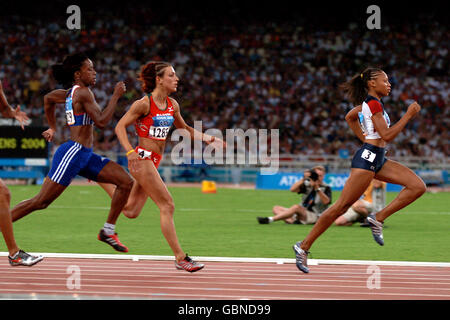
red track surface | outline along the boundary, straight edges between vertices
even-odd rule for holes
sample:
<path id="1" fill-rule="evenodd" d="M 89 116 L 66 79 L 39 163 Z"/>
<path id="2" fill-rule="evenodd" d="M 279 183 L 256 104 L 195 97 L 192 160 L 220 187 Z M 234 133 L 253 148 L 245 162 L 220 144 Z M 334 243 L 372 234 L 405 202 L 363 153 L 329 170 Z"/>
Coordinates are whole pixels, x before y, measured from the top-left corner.
<path id="1" fill-rule="evenodd" d="M 379 266 L 380 276 L 379 288 L 369 289 L 367 283 L 372 274 L 368 272 L 368 266 L 358 265 L 326 265 L 310 266 L 310 274 L 302 274 L 293 264 L 219 262 L 206 262 L 203 270 L 192 274 L 175 269 L 173 262 L 167 261 L 146 261 L 86 259 L 48 258 L 33 267 L 10 267 L 4 257 L 0 266 L 0 297 L 9 299 L 50 298 L 113 299 L 117 298 L 144 299 L 191 299 L 225 300 L 244 299 L 296 300 L 303 299 L 314 300 L 321 299 L 408 300 L 412 299 L 431 300 L 450 300 L 450 267 L 409 267 Z M 73 273 L 68 272 L 70 266 L 79 266 L 80 288 L 70 289 L 68 284 L 76 284 Z"/>

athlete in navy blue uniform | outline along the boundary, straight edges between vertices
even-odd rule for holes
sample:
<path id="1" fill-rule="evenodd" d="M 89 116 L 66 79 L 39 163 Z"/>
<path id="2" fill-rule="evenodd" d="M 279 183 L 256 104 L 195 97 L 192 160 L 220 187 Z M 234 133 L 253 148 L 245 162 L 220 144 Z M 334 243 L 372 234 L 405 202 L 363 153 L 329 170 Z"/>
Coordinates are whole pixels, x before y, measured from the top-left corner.
<path id="1" fill-rule="evenodd" d="M 2 232 L 9 254 L 8 259 L 11 266 L 31 266 L 43 260 L 43 256 L 33 256 L 19 249 L 15 241 L 10 211 L 10 203 L 11 195 L 9 190 L 5 183 L 0 178 L 0 231 Z M 21 110 L 19 105 L 15 110 L 8 104 L 6 97 L 3 92 L 3 88 L 0 80 L 0 111 L 3 117 L 16 119 L 21 125 L 22 129 L 24 129 L 24 123 L 29 120 L 26 114 Z"/>
<path id="2" fill-rule="evenodd" d="M 77 175 L 96 181 L 114 184 L 116 188 L 112 199 L 111 206 L 107 220 L 103 228 L 99 232 L 98 239 L 107 243 L 118 251 L 127 252 L 128 248 L 120 242 L 115 231 L 115 226 L 117 219 L 126 203 L 134 181 L 127 172 L 117 163 L 93 153 L 93 124 L 102 130 L 111 119 L 118 100 L 126 91 L 124 83 L 120 81 L 115 87 L 112 98 L 104 110 L 99 107 L 90 88 L 96 81 L 96 73 L 92 61 L 82 54 L 74 54 L 66 58 L 62 65 L 53 66 L 53 75 L 59 82 L 72 87 L 68 90 L 57 89 L 51 92 L 44 97 L 45 112 L 50 128 L 42 134 L 48 141 L 52 141 L 56 128 L 55 107 L 57 103 L 65 103 L 66 121 L 71 133 L 71 139 L 60 146 L 55 152 L 50 170 L 38 195 L 31 199 L 20 202 L 12 211 L 12 220 L 16 221 L 34 211 L 44 209 L 54 201 L 66 188 Z"/>
<path id="3" fill-rule="evenodd" d="M 387 75 L 383 70 L 376 68 L 368 68 L 361 73 L 355 76 L 349 81 L 343 84 L 342 88 L 348 95 L 352 103 L 357 106 L 346 115 L 346 120 L 352 130 L 364 144 L 353 156 L 350 175 L 339 198 L 334 205 L 325 210 L 305 239 L 296 243 L 293 247 L 296 257 L 296 264 L 299 270 L 305 273 L 309 272 L 307 265 L 307 259 L 308 251 L 316 239 L 364 193 L 373 178 L 379 180 L 404 186 L 402 190 L 390 204 L 375 214 L 369 215 L 368 219 L 374 240 L 380 245 L 385 245 L 382 232 L 383 222 L 387 217 L 413 202 L 427 190 L 423 181 L 412 170 L 397 162 L 385 158 L 385 149 L 386 143 L 392 141 L 402 130 L 411 119 L 422 109 L 417 102 L 411 104 L 401 119 L 394 125 L 390 127 L 390 121 L 382 103 L 381 98 L 389 95 L 391 88 Z M 358 114 L 361 114 L 362 125 L 360 125 Z"/>

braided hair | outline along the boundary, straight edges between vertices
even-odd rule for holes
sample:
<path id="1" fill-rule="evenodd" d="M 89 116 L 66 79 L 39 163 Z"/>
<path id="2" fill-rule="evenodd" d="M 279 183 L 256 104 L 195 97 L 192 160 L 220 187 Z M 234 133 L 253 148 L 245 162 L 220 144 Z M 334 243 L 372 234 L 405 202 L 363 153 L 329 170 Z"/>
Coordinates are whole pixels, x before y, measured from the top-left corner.
<path id="1" fill-rule="evenodd" d="M 373 80 L 380 74 L 385 71 L 381 70 L 383 69 L 372 67 L 368 67 L 361 73 L 355 75 L 348 81 L 340 85 L 340 89 L 348 96 L 351 102 L 355 105 L 359 105 L 366 99 L 368 92 L 368 84 L 367 86 L 368 81 Z"/>
<path id="2" fill-rule="evenodd" d="M 65 57 L 62 63 L 54 65 L 51 68 L 53 76 L 57 82 L 61 84 L 65 88 L 69 87 L 73 84 L 74 80 L 74 72 L 81 70 L 83 63 L 89 58 L 83 53 L 74 53 L 76 54 L 69 55 Z"/>

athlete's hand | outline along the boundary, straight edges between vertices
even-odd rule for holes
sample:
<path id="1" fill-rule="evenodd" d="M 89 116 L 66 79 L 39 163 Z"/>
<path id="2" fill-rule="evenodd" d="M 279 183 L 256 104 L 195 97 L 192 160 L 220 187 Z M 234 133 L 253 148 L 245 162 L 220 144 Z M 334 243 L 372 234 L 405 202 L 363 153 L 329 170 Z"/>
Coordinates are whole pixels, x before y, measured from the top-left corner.
<path id="1" fill-rule="evenodd" d="M 417 113 L 419 113 L 421 109 L 421 106 L 416 102 L 414 102 L 410 105 L 409 106 L 407 110 L 407 113 L 409 113 L 412 119 Z"/>
<path id="2" fill-rule="evenodd" d="M 140 171 L 142 163 L 139 157 L 139 156 L 136 152 L 132 152 L 127 156 L 128 162 L 128 166 L 130 173 L 137 173 Z"/>
<path id="3" fill-rule="evenodd" d="M 49 129 L 43 132 L 42 135 L 48 142 L 51 142 L 55 133 L 55 130 L 54 130 L 50 128 Z"/>
<path id="4" fill-rule="evenodd" d="M 124 82 L 122 81 L 121 81 L 117 83 L 114 89 L 114 91 L 113 95 L 119 98 L 126 92 L 126 87 Z"/>
<path id="5" fill-rule="evenodd" d="M 214 136 L 210 136 L 210 139 L 205 141 L 208 145 L 212 145 L 215 148 L 221 148 L 226 149 L 227 145 L 223 140 Z"/>
<path id="6" fill-rule="evenodd" d="M 30 120 L 25 112 L 24 112 L 20 110 L 20 106 L 18 105 L 16 109 L 14 111 L 14 117 L 20 124 L 23 131 L 24 129 L 24 125 Z"/>

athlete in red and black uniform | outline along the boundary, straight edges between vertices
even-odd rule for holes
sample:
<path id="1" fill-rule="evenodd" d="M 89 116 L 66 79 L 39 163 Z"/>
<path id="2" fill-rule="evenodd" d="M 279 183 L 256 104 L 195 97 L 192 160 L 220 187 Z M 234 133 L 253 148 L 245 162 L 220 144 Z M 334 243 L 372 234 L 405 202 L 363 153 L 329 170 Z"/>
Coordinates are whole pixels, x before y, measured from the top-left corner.
<path id="1" fill-rule="evenodd" d="M 194 261 L 182 250 L 177 237 L 173 219 L 174 209 L 174 203 L 172 197 L 157 170 L 164 151 L 165 141 L 172 125 L 179 129 L 184 129 L 195 139 L 200 139 L 208 144 L 213 143 L 222 146 L 226 146 L 222 140 L 202 133 L 187 125 L 181 115 L 178 103 L 169 95 L 177 90 L 178 78 L 172 65 L 164 62 L 150 62 L 141 68 L 140 79 L 145 96 L 133 103 L 129 110 L 121 119 L 116 126 L 115 131 L 122 146 L 127 152 L 129 171 L 136 181 L 134 185 L 127 204 L 123 212 L 126 216 L 133 218 L 138 216 L 147 198 L 150 197 L 158 207 L 160 211 L 161 226 L 162 232 L 175 256 L 175 268 L 193 272 L 201 269 L 205 266 Z M 134 125 L 139 139 L 139 146 L 133 147 L 129 141 L 126 129 L 129 125 Z"/>

